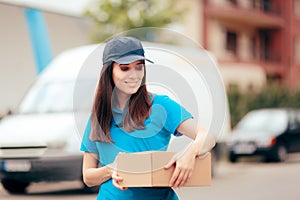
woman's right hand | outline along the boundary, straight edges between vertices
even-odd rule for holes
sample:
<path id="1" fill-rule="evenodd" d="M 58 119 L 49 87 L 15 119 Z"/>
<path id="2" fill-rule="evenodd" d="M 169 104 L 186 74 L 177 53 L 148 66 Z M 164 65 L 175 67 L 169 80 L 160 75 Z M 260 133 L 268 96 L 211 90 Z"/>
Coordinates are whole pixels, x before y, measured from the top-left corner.
<path id="1" fill-rule="evenodd" d="M 121 184 L 123 180 L 123 178 L 119 176 L 116 170 L 115 169 L 111 169 L 113 170 L 112 175 L 112 182 L 115 187 L 121 190 L 125 190 L 128 188 L 126 187 L 121 186 Z"/>

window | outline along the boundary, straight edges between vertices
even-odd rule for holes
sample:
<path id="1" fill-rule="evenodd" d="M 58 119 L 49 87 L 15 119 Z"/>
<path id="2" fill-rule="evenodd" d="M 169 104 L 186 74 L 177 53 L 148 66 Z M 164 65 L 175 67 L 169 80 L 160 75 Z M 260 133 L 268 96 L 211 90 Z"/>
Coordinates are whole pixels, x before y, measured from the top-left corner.
<path id="1" fill-rule="evenodd" d="M 300 17 L 300 0 L 294 0 L 294 12 L 295 16 L 296 16 Z"/>
<path id="2" fill-rule="evenodd" d="M 271 9 L 271 4 L 270 0 L 262 0 L 262 10 L 265 11 L 270 11 Z"/>
<path id="3" fill-rule="evenodd" d="M 237 0 L 227 0 L 233 5 L 238 5 Z"/>
<path id="4" fill-rule="evenodd" d="M 259 40 L 259 48 L 260 60 L 265 61 L 280 61 L 280 56 L 276 53 L 276 49 L 272 48 L 272 41 L 274 41 L 275 36 L 274 34 L 275 32 L 271 30 L 261 29 L 263 30 L 259 30 L 258 34 Z"/>
<path id="5" fill-rule="evenodd" d="M 230 51 L 235 54 L 237 53 L 237 33 L 229 31 L 227 31 L 226 34 L 226 48 L 229 52 Z"/>
<path id="6" fill-rule="evenodd" d="M 287 128 L 288 124 L 288 116 L 286 112 L 282 110 L 255 110 L 257 111 L 252 111 L 247 114 L 238 124 L 237 127 L 240 129 L 250 131 L 250 130 L 255 131 L 258 133 L 264 134 L 270 132 L 282 132 Z M 272 124 L 271 126 L 269 125 Z"/>
<path id="7" fill-rule="evenodd" d="M 95 84 L 97 80 L 87 81 L 89 80 L 78 80 L 78 82 L 76 83 L 72 81 L 51 81 L 41 84 L 36 84 L 30 91 L 26 96 L 19 109 L 19 112 L 24 114 L 27 113 L 63 112 L 78 111 L 78 110 L 83 111 L 90 110 L 91 106 L 92 98 L 80 98 L 83 100 L 73 101 L 74 96 L 73 91 L 75 84 L 80 92 L 80 96 L 84 97 L 88 97 L 95 89 Z"/>
<path id="8" fill-rule="evenodd" d="M 300 37 L 298 36 L 299 37 L 295 37 L 294 40 L 294 61 L 297 65 L 298 64 L 300 63 Z"/>

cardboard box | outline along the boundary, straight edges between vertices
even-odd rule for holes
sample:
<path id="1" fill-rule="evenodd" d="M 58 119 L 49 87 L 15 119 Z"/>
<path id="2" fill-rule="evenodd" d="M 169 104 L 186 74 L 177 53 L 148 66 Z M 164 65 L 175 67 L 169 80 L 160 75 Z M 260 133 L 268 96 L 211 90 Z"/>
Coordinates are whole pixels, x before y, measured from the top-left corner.
<path id="1" fill-rule="evenodd" d="M 170 160 L 175 153 L 176 152 L 154 151 L 148 151 L 150 152 L 130 153 L 121 153 L 117 155 L 116 161 L 117 165 L 117 169 L 119 176 L 123 178 L 122 187 L 168 187 L 168 184 L 171 177 L 175 168 L 174 166 L 166 170 L 164 167 Z M 192 176 L 189 180 L 184 186 L 207 186 L 211 185 L 211 153 L 206 153 L 205 155 L 196 158 L 195 165 L 192 174 Z"/>

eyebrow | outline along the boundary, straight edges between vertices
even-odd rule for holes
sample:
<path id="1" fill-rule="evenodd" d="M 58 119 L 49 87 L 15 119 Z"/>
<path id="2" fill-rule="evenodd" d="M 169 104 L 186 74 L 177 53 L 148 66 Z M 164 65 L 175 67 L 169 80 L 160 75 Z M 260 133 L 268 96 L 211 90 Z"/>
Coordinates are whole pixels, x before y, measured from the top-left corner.
<path id="1" fill-rule="evenodd" d="M 143 61 L 138 61 L 140 62 L 136 63 L 137 65 L 141 64 L 145 64 L 145 62 Z M 130 64 L 121 64 L 118 66 L 128 66 Z"/>

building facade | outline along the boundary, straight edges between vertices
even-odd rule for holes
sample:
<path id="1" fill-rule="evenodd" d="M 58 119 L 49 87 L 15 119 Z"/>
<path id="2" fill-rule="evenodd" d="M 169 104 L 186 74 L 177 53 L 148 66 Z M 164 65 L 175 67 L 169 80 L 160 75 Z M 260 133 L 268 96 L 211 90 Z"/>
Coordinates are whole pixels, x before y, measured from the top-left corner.
<path id="1" fill-rule="evenodd" d="M 200 42 L 204 48 L 213 52 L 218 59 L 221 68 L 229 66 L 236 66 L 240 69 L 244 67 L 258 67 L 264 70 L 268 80 L 277 82 L 292 89 L 297 89 L 300 85 L 300 0 L 203 0 L 198 2 L 202 8 L 202 30 Z M 247 77 L 247 73 L 241 76 Z"/>
<path id="2" fill-rule="evenodd" d="M 10 110 L 14 111 L 28 89 L 33 83 L 37 77 L 36 64 L 35 66 L 33 51 L 28 28 L 28 23 L 26 22 L 25 11 L 26 8 L 20 5 L 16 5 L 7 3 L 0 3 L 0 24 L 1 28 L 0 41 L 1 64 L 0 67 L 0 78 L 1 82 L 0 89 L 1 98 L 0 103 L 0 117 Z M 64 50 L 72 47 L 76 47 L 82 45 L 89 44 L 88 33 L 90 22 L 85 18 L 77 17 L 51 12 L 43 12 L 45 22 L 49 36 L 53 56 L 57 55 Z"/>

